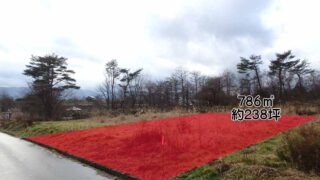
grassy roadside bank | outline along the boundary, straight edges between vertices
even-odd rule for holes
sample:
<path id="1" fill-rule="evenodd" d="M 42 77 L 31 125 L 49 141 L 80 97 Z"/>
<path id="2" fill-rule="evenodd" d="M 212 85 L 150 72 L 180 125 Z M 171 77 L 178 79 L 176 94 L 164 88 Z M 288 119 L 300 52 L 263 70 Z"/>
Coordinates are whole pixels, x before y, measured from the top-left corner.
<path id="1" fill-rule="evenodd" d="M 158 119 L 183 115 L 189 114 L 188 112 L 182 111 L 172 111 L 168 112 L 147 112 L 143 114 L 135 115 L 121 115 L 112 117 L 110 116 L 98 116 L 86 119 L 74 120 L 49 121 L 41 121 L 33 122 L 31 126 L 27 126 L 27 125 L 18 121 L 14 121 L 10 123 L 5 126 L 0 128 L 0 132 L 1 131 L 20 137 L 26 137 L 28 136 L 44 134 L 60 132 L 96 127 L 110 125 L 121 124 L 133 122 L 143 120 Z"/>
<path id="2" fill-rule="evenodd" d="M 291 179 L 296 180 L 306 179 L 315 180 L 319 180 L 320 176 L 313 172 L 308 173 L 298 170 L 289 163 L 280 159 L 277 155 L 277 151 L 283 143 L 283 137 L 289 133 L 295 133 L 303 126 L 311 125 L 316 127 L 320 132 L 320 117 L 306 124 L 291 129 L 273 136 L 265 140 L 229 154 L 217 160 L 205 164 L 182 174 L 174 178 L 175 180 L 182 179 L 199 179 L 203 180 L 222 179 L 234 179 L 249 180 L 272 179 L 287 180 Z"/>

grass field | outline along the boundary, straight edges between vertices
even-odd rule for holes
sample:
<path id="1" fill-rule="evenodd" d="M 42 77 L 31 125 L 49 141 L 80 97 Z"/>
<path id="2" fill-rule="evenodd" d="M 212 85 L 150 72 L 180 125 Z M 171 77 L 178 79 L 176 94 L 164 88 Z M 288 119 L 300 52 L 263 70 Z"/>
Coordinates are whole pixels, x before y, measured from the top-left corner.
<path id="1" fill-rule="evenodd" d="M 276 151 L 281 144 L 285 132 L 276 135 L 248 147 L 229 154 L 209 163 L 204 164 L 190 171 L 184 173 L 172 179 L 320 179 L 320 177 L 312 173 L 306 173 L 298 170 L 286 162 L 280 160 L 276 155 Z M 19 124 L 12 124 L 0 130 L 22 137 L 34 135 L 44 134 L 72 130 L 116 124 L 120 124 L 145 119 L 156 119 L 180 115 L 189 113 L 182 111 L 173 111 L 175 112 L 159 113 L 149 113 L 138 115 L 124 115 L 108 118 L 101 116 L 88 119 L 67 121 L 58 121 L 36 122 L 31 126 L 27 127 Z M 320 123 L 320 119 L 317 119 L 312 122 L 313 124 Z M 297 127 L 289 130 L 289 132 L 296 131 Z"/>
<path id="2" fill-rule="evenodd" d="M 122 172 L 144 179 L 167 179 L 219 157 L 257 142 L 285 130 L 314 119 L 314 116 L 283 116 L 278 122 L 272 121 L 254 121 L 234 122 L 230 121 L 230 113 L 205 113 L 173 117 L 151 121 L 143 121 L 127 124 L 86 129 L 77 131 L 72 131 L 28 137 L 30 139 L 39 143 L 44 144 L 57 149 Z"/>

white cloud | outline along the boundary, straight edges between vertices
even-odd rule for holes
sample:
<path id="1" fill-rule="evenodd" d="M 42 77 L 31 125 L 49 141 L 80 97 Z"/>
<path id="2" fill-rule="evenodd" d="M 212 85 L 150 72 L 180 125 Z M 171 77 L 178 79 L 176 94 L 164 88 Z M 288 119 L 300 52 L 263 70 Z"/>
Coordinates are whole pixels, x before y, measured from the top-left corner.
<path id="1" fill-rule="evenodd" d="M 320 68 L 320 56 L 318 48 L 320 45 L 320 26 L 317 22 L 320 15 L 319 6 L 320 8 L 320 2 L 316 0 L 307 0 L 303 1 L 299 0 L 284 1 L 277 0 L 273 5 L 271 11 L 265 19 L 266 25 L 273 29 L 276 34 L 274 44 L 270 51 L 284 51 L 288 49 L 292 49 L 294 53 L 298 56 L 302 58 L 306 58 L 312 63 L 314 68 Z"/>
<path id="2" fill-rule="evenodd" d="M 319 27 L 317 23 L 319 1 L 305 1 L 293 0 L 289 2 L 284 0 L 276 0 L 272 3 L 263 1 L 233 0 L 219 0 L 215 1 L 205 0 L 154 0 L 156 1 L 142 0 L 135 1 L 121 0 L 116 1 L 106 0 L 12 0 L 8 1 L 0 1 L 0 86 L 25 86 L 26 79 L 21 74 L 31 55 L 43 55 L 54 52 L 69 59 L 69 66 L 76 71 L 76 78 L 82 87 L 95 87 L 103 78 L 102 72 L 105 62 L 114 58 L 118 59 L 120 66 L 136 69 L 142 67 L 146 73 L 158 77 L 164 77 L 177 66 L 184 66 L 191 70 L 197 70 L 207 74 L 219 74 L 226 68 L 232 69 L 241 56 L 247 56 L 253 53 L 261 54 L 267 58 L 272 58 L 274 53 L 292 49 L 297 55 L 308 58 L 316 67 L 320 67 L 318 48 L 320 44 Z"/>

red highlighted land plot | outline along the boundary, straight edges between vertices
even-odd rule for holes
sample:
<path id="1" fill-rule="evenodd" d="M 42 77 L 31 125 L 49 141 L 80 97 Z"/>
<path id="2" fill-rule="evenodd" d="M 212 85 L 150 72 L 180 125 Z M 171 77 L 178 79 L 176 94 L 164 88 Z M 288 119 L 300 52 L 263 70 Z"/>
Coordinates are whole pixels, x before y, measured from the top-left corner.
<path id="1" fill-rule="evenodd" d="M 234 122 L 230 120 L 231 118 L 229 113 L 206 113 L 204 114 L 199 114 L 148 121 L 143 121 L 121 125 L 108 126 L 67 132 L 43 135 L 28 137 L 29 139 L 52 147 L 99 164 L 121 172 L 126 173 L 142 179 L 167 179 L 231 152 L 262 140 L 280 132 L 316 118 L 312 116 L 283 116 L 278 122 L 261 120 Z"/>

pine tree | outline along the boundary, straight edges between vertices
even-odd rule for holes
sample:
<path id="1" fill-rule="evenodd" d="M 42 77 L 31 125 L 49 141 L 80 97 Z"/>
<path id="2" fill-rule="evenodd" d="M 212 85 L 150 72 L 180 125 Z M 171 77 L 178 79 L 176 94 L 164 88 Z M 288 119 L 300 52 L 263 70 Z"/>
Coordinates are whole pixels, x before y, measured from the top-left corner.
<path id="1" fill-rule="evenodd" d="M 257 80 L 258 88 L 259 93 L 262 89 L 262 85 L 260 75 L 260 70 L 259 65 L 263 64 L 262 63 L 261 56 L 259 55 L 251 55 L 248 59 L 241 57 L 241 62 L 238 64 L 237 65 L 238 72 L 242 74 L 246 74 L 247 77 L 250 76 L 251 72 L 255 73 L 254 74 L 254 78 L 253 79 Z"/>
<path id="2" fill-rule="evenodd" d="M 291 72 L 289 71 L 301 61 L 299 59 L 295 60 L 294 61 L 295 56 L 293 55 L 292 54 L 291 50 L 290 50 L 280 54 L 282 53 L 278 53 L 276 54 L 276 58 L 275 60 L 271 60 L 271 65 L 270 63 L 269 70 L 270 68 L 269 74 L 277 77 L 278 79 L 278 91 L 279 99 L 282 99 L 284 88 L 284 80 L 285 80 L 287 76 L 287 72 Z"/>
<path id="3" fill-rule="evenodd" d="M 37 97 L 40 101 L 39 113 L 43 115 L 45 119 L 49 119 L 54 118 L 54 112 L 58 107 L 61 102 L 61 97 L 63 92 L 68 89 L 79 89 L 80 87 L 76 85 L 76 80 L 69 75 L 76 73 L 74 71 L 67 68 L 67 58 L 62 57 L 52 54 L 53 55 L 39 56 L 32 56 L 30 63 L 26 67 L 23 74 L 27 76 L 30 76 L 33 80 L 31 84 L 32 94 Z M 43 110 L 43 114 L 41 113 Z"/>

